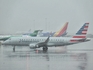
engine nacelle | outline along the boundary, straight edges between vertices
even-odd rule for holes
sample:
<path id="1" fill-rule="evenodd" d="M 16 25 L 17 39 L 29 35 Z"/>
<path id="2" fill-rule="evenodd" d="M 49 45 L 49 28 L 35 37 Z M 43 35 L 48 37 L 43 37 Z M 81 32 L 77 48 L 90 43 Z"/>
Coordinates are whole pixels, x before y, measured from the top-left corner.
<path id="1" fill-rule="evenodd" d="M 39 48 L 39 45 L 33 44 L 29 44 L 29 46 L 31 49 L 35 48 Z"/>

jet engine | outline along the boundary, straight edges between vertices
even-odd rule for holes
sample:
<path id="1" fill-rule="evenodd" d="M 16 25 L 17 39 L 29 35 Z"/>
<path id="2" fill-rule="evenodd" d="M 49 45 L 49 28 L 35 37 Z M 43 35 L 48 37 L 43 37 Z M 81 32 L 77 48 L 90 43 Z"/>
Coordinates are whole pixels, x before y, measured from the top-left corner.
<path id="1" fill-rule="evenodd" d="M 39 48 L 39 45 L 33 44 L 31 44 L 29 45 L 30 49 Z"/>

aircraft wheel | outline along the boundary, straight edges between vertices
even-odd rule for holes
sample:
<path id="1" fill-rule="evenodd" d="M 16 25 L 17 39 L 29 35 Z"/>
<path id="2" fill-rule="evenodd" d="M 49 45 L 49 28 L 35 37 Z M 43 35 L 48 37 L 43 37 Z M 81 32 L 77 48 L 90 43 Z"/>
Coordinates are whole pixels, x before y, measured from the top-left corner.
<path id="1" fill-rule="evenodd" d="M 15 45 L 13 48 L 13 52 L 15 52 Z"/>
<path id="2" fill-rule="evenodd" d="M 47 51 L 48 49 L 48 47 L 43 47 L 43 51 Z"/>

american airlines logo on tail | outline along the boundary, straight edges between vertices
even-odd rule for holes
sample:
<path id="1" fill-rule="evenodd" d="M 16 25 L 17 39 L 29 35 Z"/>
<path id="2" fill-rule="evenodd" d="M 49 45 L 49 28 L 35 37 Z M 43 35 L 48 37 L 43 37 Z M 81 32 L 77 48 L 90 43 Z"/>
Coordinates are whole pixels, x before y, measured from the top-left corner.
<path id="1" fill-rule="evenodd" d="M 85 23 L 76 34 L 79 35 L 86 35 L 88 29 L 89 23 Z"/>
<path id="2" fill-rule="evenodd" d="M 87 30 L 88 32 L 89 23 L 85 23 L 79 30 L 76 34 L 76 35 L 72 37 L 74 38 L 86 38 Z"/>

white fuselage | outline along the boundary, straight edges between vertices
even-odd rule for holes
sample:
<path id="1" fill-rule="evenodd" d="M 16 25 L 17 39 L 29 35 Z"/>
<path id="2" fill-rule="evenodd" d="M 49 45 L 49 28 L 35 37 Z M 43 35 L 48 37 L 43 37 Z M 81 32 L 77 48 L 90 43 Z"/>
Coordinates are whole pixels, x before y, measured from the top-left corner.
<path id="1" fill-rule="evenodd" d="M 5 41 L 3 44 L 6 45 L 21 46 L 29 46 L 31 44 L 37 44 L 41 42 L 46 42 L 44 41 L 48 38 L 46 37 L 27 37 L 23 36 L 25 37 L 12 37 Z M 50 37 L 48 42 L 47 45 L 48 47 L 57 46 L 61 46 L 74 44 L 79 43 L 79 41 L 75 41 L 73 42 L 70 40 L 78 40 L 81 38 L 77 38 L 63 37 Z M 80 42 L 81 42 L 81 41 L 80 40 Z M 84 42 L 84 41 L 83 40 L 83 42 Z M 42 46 L 41 45 L 41 47 L 42 47 Z"/>

